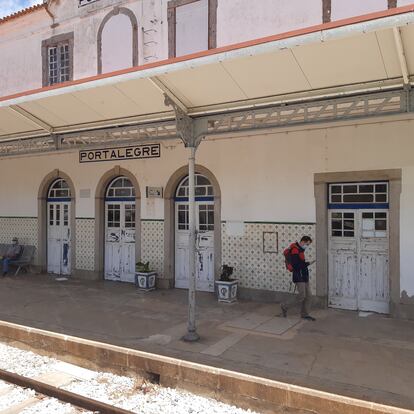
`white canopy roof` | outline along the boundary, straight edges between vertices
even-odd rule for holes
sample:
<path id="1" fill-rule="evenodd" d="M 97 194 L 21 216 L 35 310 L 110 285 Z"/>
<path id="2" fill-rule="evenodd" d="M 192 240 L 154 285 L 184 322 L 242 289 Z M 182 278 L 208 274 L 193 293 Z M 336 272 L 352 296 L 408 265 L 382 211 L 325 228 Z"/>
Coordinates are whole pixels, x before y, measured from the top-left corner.
<path id="1" fill-rule="evenodd" d="M 414 73 L 414 10 L 413 6 L 328 24 L 188 56 L 150 64 L 130 69 L 0 98 L 0 139 L 44 135 L 45 131 L 58 133 L 123 124 L 172 118 L 172 112 L 164 103 L 165 92 L 191 115 L 197 115 L 265 104 L 299 100 L 307 97 L 336 95 L 340 93 L 401 87 Z"/>

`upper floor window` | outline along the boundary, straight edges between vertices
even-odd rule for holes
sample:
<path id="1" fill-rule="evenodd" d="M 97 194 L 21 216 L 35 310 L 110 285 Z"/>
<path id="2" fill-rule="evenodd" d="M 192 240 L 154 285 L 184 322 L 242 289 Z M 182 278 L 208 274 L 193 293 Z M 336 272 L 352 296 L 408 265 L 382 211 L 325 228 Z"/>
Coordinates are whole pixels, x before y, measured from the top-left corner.
<path id="1" fill-rule="evenodd" d="M 73 78 L 73 32 L 71 33 L 63 34 L 55 36 L 42 42 L 43 78 L 43 86 L 47 86 L 72 80 Z"/>
<path id="2" fill-rule="evenodd" d="M 216 47 L 217 18 L 217 0 L 173 0 L 168 3 L 169 44 L 169 57 L 181 56 L 206 50 L 211 49 Z"/>

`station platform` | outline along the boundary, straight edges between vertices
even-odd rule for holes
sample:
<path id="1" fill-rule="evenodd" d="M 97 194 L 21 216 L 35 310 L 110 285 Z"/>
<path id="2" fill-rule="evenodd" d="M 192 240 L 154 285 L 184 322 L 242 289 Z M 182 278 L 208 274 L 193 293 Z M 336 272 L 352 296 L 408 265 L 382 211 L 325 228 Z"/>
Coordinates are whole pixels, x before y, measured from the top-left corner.
<path id="1" fill-rule="evenodd" d="M 183 290 L 161 290 L 145 293 L 138 291 L 133 285 L 108 282 L 89 282 L 76 280 L 58 281 L 47 275 L 29 275 L 0 279 L 0 319 L 5 321 L 168 356 L 357 398 L 414 410 L 414 396 L 412 392 L 414 381 L 414 322 L 393 319 L 380 315 L 342 311 L 331 309 L 314 311 L 317 322 L 302 321 L 292 313 L 287 319 L 281 318 L 279 305 L 244 301 L 233 304 L 219 304 L 213 294 L 197 293 L 198 331 L 202 339 L 196 343 L 186 343 L 181 340 L 186 331 L 187 307 L 187 292 Z"/>

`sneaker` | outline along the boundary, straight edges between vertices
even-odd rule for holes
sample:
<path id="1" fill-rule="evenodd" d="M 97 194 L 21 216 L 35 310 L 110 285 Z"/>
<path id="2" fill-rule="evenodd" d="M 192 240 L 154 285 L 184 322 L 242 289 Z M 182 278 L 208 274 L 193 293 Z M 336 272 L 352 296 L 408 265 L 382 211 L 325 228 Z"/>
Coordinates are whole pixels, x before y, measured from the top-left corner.
<path id="1" fill-rule="evenodd" d="M 285 319 L 287 316 L 287 310 L 282 303 L 281 306 L 282 315 Z"/>
<path id="2" fill-rule="evenodd" d="M 309 315 L 305 315 L 307 316 L 302 316 L 303 319 L 310 321 L 315 321 L 317 320 L 313 317 Z"/>

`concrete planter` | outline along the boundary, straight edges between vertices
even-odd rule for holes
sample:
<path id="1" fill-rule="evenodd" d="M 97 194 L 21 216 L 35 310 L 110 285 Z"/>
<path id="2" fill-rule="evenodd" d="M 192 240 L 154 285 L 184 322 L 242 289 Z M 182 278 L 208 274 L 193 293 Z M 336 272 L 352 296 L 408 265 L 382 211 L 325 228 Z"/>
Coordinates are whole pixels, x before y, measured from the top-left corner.
<path id="1" fill-rule="evenodd" d="M 135 272 L 135 284 L 138 289 L 144 291 L 151 291 L 156 289 L 156 277 L 157 273 L 155 272 Z"/>
<path id="2" fill-rule="evenodd" d="M 236 280 L 224 281 L 219 280 L 215 281 L 216 291 L 219 302 L 232 303 L 237 301 L 238 283 L 238 279 L 234 279 Z"/>

